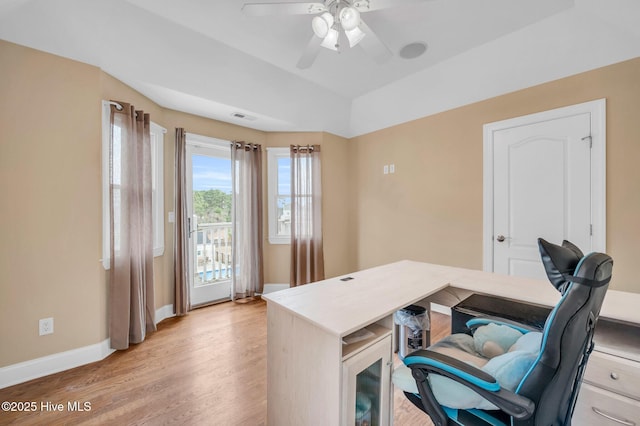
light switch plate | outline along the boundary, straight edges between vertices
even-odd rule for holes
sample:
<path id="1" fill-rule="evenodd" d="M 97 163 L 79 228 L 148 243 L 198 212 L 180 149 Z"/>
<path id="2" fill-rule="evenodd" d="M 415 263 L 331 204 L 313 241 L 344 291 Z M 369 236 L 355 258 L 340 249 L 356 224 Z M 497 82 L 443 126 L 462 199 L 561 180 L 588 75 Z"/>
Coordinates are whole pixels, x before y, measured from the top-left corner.
<path id="1" fill-rule="evenodd" d="M 54 330 L 54 322 L 53 318 L 45 318 L 39 320 L 39 334 L 40 336 L 44 335 L 53 334 Z"/>

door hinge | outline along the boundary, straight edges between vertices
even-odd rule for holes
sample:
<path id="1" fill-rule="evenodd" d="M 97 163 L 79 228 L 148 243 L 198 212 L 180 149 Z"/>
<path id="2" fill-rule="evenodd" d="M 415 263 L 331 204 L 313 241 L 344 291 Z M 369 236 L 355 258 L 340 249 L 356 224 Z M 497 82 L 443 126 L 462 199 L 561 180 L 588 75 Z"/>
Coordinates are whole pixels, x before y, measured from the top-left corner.
<path id="1" fill-rule="evenodd" d="M 593 226 L 594 225 L 590 224 L 590 236 L 593 236 Z"/>
<path id="2" fill-rule="evenodd" d="M 584 137 L 580 140 L 584 140 L 583 141 L 588 139 L 589 143 L 589 148 L 592 148 L 593 144 L 593 140 L 591 135 L 589 135 Z"/>

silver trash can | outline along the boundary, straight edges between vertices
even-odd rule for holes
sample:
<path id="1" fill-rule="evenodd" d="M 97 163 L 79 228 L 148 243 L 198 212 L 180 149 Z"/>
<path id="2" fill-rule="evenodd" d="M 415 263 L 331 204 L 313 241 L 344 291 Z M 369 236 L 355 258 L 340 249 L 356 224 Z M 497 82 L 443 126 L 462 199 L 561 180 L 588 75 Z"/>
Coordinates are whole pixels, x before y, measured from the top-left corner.
<path id="1" fill-rule="evenodd" d="M 409 305 L 395 313 L 395 321 L 399 328 L 399 337 L 398 354 L 400 359 L 404 359 L 409 353 L 419 349 L 426 349 L 430 343 L 430 323 L 427 309 L 421 306 L 415 305 Z"/>

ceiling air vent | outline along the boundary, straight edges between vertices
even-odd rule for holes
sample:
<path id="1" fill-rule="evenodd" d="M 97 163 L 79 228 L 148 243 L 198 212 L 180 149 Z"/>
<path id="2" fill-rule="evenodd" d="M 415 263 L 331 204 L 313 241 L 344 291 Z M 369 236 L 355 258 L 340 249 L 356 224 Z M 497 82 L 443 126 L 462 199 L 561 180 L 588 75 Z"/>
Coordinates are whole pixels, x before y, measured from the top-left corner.
<path id="1" fill-rule="evenodd" d="M 258 118 L 253 116 L 238 112 L 235 112 L 230 115 L 235 118 L 248 120 L 253 121 L 254 121 Z"/>

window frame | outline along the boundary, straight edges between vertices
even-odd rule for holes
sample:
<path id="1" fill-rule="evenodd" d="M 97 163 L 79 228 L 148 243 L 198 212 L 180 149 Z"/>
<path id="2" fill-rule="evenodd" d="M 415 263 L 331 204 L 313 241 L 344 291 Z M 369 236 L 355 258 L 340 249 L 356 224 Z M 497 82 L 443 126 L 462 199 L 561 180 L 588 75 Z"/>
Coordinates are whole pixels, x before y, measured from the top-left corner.
<path id="1" fill-rule="evenodd" d="M 150 122 L 152 161 L 152 215 L 153 237 L 153 256 L 157 257 L 164 254 L 164 134 L 168 131 L 156 123 Z M 103 242 L 102 247 L 102 262 L 105 270 L 110 269 L 110 225 L 109 166 L 110 120 L 110 102 L 103 100 L 102 105 L 102 229 Z"/>
<path id="2" fill-rule="evenodd" d="M 290 159 L 290 147 L 267 147 L 268 189 L 268 240 L 270 244 L 291 244 L 291 234 L 284 236 L 277 233 L 278 225 L 278 219 L 277 210 L 278 198 L 281 194 L 278 193 L 278 161 L 281 157 Z"/>

